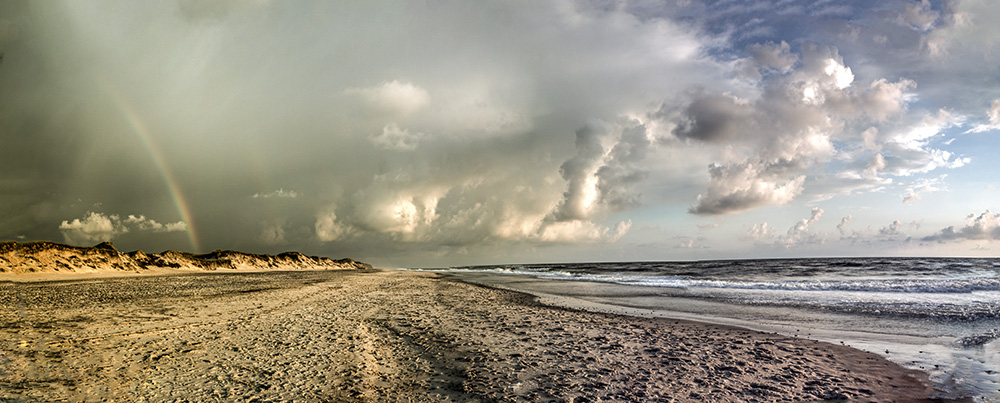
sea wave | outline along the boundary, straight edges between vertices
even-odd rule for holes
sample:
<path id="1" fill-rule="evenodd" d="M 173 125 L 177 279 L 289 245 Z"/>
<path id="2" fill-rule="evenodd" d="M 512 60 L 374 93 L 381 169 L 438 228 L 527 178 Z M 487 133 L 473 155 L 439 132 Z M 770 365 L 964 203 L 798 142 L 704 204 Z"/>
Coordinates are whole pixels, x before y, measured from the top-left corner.
<path id="1" fill-rule="evenodd" d="M 960 338 L 955 342 L 960 346 L 965 348 L 972 347 L 976 347 L 981 346 L 1000 337 L 1000 329 L 991 329 L 993 330 L 974 335 Z"/>
<path id="2" fill-rule="evenodd" d="M 867 292 L 910 293 L 969 293 L 977 291 L 1000 291 L 1000 279 L 992 278 L 946 279 L 878 279 L 856 280 L 788 280 L 766 281 L 718 280 L 707 280 L 672 278 L 665 279 L 653 278 L 641 279 L 607 279 L 609 281 L 632 285 L 689 288 L 699 287 L 709 288 L 746 289 L 793 291 L 844 291 Z"/>
<path id="3" fill-rule="evenodd" d="M 574 272 L 533 267 L 497 267 L 493 268 L 457 268 L 434 270 L 428 271 L 447 272 L 472 272 L 517 275 L 524 275 L 555 280 L 603 282 L 634 286 L 677 288 L 705 288 L 792 291 L 837 291 L 899 293 L 970 293 L 980 291 L 1000 291 L 1000 278 L 992 277 L 946 278 L 923 278 L 919 279 L 905 278 L 847 279 L 790 279 L 768 280 L 724 279 L 702 279 L 683 276 L 666 276 L 646 274 L 618 273 L 602 274 L 598 273 Z"/>

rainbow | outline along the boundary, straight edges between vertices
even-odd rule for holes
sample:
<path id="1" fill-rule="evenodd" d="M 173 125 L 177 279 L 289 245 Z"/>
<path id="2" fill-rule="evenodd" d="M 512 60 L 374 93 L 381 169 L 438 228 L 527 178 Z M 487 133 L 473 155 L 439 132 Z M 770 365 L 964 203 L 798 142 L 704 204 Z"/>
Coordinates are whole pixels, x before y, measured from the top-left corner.
<path id="1" fill-rule="evenodd" d="M 175 177 L 155 143 L 151 135 L 151 131 L 141 116 L 121 92 L 108 81 L 102 80 L 103 86 L 131 127 L 132 131 L 145 147 L 162 177 L 171 195 L 172 200 L 177 212 L 186 224 L 189 241 L 193 252 L 200 253 L 201 247 L 190 211 L 189 205 L 185 198 Z"/>

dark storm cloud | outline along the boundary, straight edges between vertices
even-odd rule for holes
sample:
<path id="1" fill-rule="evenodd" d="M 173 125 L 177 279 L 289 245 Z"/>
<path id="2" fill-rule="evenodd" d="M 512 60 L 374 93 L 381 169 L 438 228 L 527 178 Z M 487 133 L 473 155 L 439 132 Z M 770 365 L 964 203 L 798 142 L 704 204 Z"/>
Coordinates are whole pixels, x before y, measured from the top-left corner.
<path id="1" fill-rule="evenodd" d="M 597 241 L 623 227 L 591 221 L 639 201 L 630 188 L 641 181 L 642 140 L 614 125 L 603 155 L 572 157 L 574 130 L 590 119 L 614 121 L 664 94 L 683 89 L 677 82 L 655 79 L 665 73 L 691 78 L 713 74 L 713 63 L 699 58 L 699 40 L 666 20 L 643 21 L 623 12 L 570 4 L 427 5 L 179 1 L 175 3 L 7 3 L 1 28 L 5 56 L 2 67 L 4 142 L 5 193 L 4 236 L 54 239 L 94 221 L 86 218 L 143 215 L 159 222 L 177 222 L 186 208 L 205 248 L 256 248 L 271 245 L 330 251 L 394 241 L 435 245 L 470 244 L 482 240 L 510 242 Z M 595 206 L 547 223 L 565 193 L 578 194 L 585 187 L 596 194 Z M 126 248 L 149 247 L 135 242 L 135 231 L 114 231 L 106 231 Z M 14 20 L 31 21 L 14 40 L 10 34 Z M 583 176 L 599 182 L 600 188 L 579 181 Z M 295 189 L 297 197 L 284 197 L 283 189 Z M 171 248 L 191 248 L 172 238 Z M 570 168 L 582 157 L 588 167 Z M 558 173 L 565 162 L 566 178 Z"/>
<path id="2" fill-rule="evenodd" d="M 608 243 L 626 236 L 638 207 L 669 217 L 671 211 L 716 215 L 876 189 L 897 177 L 968 165 L 971 160 L 935 140 L 937 133 L 965 124 L 991 131 L 995 62 L 994 11 L 984 2 L 889 1 L 876 4 L 784 1 L 728 2 L 513 2 L 457 3 L 202 1 L 172 2 L 5 2 L 0 5 L 0 137 L 0 238 L 59 239 L 77 229 L 96 229 L 74 238 L 80 242 L 111 237 L 123 248 L 192 249 L 197 234 L 202 249 L 288 250 L 402 260 L 415 256 L 433 261 L 471 260 L 489 255 L 553 249 L 576 243 Z M 189 231 L 143 231 L 125 221 L 130 214 L 162 225 L 183 223 Z"/>
<path id="3" fill-rule="evenodd" d="M 86 197 L 85 193 L 109 191 L 115 185 L 108 181 L 95 180 L 83 183 L 77 182 L 78 176 L 111 179 L 122 161 L 130 159 L 120 147 L 112 147 L 100 117 L 100 108 L 87 104 L 94 99 L 87 93 L 94 88 L 91 82 L 81 82 L 75 75 L 86 75 L 86 52 L 62 40 L 73 34 L 72 25 L 62 10 L 52 10 L 41 4 L 15 1 L 0 4 L 0 49 L 5 54 L 0 67 L 0 124 L 4 147 L 0 147 L 0 172 L 4 173 L 0 185 L 0 223 L 0 238 L 61 239 L 57 228 L 59 221 L 81 214 L 97 201 Z M 99 131 L 92 136 L 76 124 L 82 118 L 99 127 Z M 91 139 L 102 140 L 104 144 L 95 144 Z M 140 192 L 145 188 L 139 186 L 131 189 Z"/>
<path id="4" fill-rule="evenodd" d="M 741 137 L 753 133 L 751 125 L 755 123 L 752 118 L 753 111 L 751 106 L 732 96 L 696 93 L 684 111 L 684 120 L 679 123 L 673 134 L 681 138 L 717 143 L 735 141 Z"/>

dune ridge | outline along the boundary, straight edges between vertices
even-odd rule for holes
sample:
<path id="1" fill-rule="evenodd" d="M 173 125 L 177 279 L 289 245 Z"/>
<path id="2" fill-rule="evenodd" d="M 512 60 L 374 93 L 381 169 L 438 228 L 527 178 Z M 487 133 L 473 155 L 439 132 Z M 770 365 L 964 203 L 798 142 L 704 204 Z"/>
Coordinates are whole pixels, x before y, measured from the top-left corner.
<path id="1" fill-rule="evenodd" d="M 159 253 L 148 253 L 141 250 L 120 253 L 111 242 L 104 242 L 91 247 L 81 247 L 46 241 L 24 242 L 7 241 L 0 243 L 0 273 L 15 274 L 40 273 L 140 272 L 158 269 L 172 269 L 201 271 L 228 270 L 313 270 L 372 269 L 371 265 L 347 258 L 338 259 L 316 256 L 308 256 L 298 252 L 285 252 L 277 255 L 257 254 L 228 250 L 218 250 L 203 254 L 195 254 L 170 250 Z"/>

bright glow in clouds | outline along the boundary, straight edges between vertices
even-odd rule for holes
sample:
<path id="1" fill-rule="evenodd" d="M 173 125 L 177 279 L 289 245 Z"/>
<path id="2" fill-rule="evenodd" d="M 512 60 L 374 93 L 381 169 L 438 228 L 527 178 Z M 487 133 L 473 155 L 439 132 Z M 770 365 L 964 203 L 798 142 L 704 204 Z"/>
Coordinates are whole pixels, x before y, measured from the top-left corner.
<path id="1" fill-rule="evenodd" d="M 842 90 L 850 86 L 854 80 L 854 76 L 850 68 L 839 63 L 838 61 L 831 58 L 826 60 L 826 67 L 823 72 L 832 77 L 835 88 Z"/>
<path id="2" fill-rule="evenodd" d="M 0 89 L 0 238 L 94 243 L 113 239 L 120 249 L 241 250 L 269 253 L 291 250 L 394 266 L 617 260 L 667 260 L 835 255 L 978 255 L 995 238 L 995 213 L 977 214 L 962 222 L 969 212 L 1000 211 L 987 186 L 997 187 L 1000 105 L 994 69 L 1000 62 L 1000 9 L 984 1 L 839 2 L 832 13 L 815 2 L 790 0 L 763 7 L 749 2 L 562 2 L 403 3 L 299 1 L 147 2 L 14 1 L 0 8 Z"/>
<path id="3" fill-rule="evenodd" d="M 429 96 L 426 90 L 411 83 L 403 83 L 393 80 L 374 87 L 362 88 L 354 88 L 344 91 L 348 94 L 359 96 L 365 105 L 374 112 L 386 114 L 392 116 L 408 116 L 418 111 L 429 103 Z"/>

